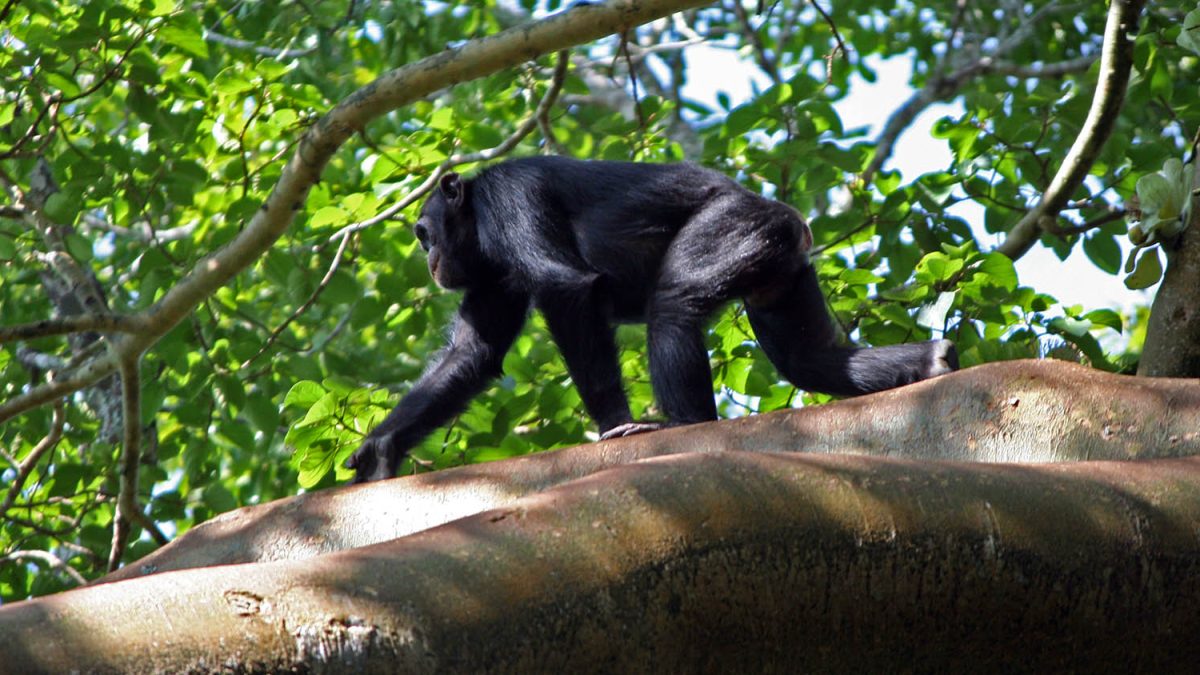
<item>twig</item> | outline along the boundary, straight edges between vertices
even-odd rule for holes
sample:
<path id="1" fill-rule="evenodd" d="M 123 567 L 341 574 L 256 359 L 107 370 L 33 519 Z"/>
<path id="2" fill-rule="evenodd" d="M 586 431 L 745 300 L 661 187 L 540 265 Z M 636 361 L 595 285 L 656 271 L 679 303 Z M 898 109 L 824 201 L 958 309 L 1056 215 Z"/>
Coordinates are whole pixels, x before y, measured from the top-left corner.
<path id="1" fill-rule="evenodd" d="M 256 54 L 273 58 L 279 60 L 293 59 L 303 57 L 315 52 L 317 48 L 313 47 L 294 49 L 287 48 L 277 49 L 260 46 L 252 42 L 231 37 L 205 29 L 203 38 L 208 41 L 239 49 L 249 50 Z M 294 42 L 296 38 L 292 38 L 289 42 Z"/>
<path id="2" fill-rule="evenodd" d="M 0 561 L 38 560 L 48 565 L 54 570 L 64 573 L 79 585 L 86 585 L 87 581 L 78 571 L 68 565 L 60 558 L 46 551 L 24 550 L 16 550 L 2 557 Z"/>
<path id="3" fill-rule="evenodd" d="M 156 242 L 163 243 L 175 241 L 187 238 L 196 230 L 197 223 L 160 230 L 156 230 L 144 221 L 139 222 L 130 227 L 117 226 L 93 214 L 89 213 L 83 216 L 84 223 L 90 227 L 113 233 L 120 237 L 132 239 L 147 243 Z"/>
<path id="4" fill-rule="evenodd" d="M 120 364 L 124 429 L 119 475 L 119 492 L 115 509 L 112 542 L 107 567 L 109 573 L 118 567 L 129 537 L 131 523 L 135 523 L 147 530 L 158 543 L 165 544 L 168 540 L 155 523 L 142 513 L 138 498 L 138 477 L 142 442 L 140 357 L 123 359 Z"/>
<path id="5" fill-rule="evenodd" d="M 1091 230 L 1099 228 L 1108 223 L 1125 218 L 1128 214 L 1126 209 L 1118 208 L 1113 208 L 1108 213 L 1077 225 L 1067 226 L 1060 226 L 1052 223 L 1044 229 L 1050 233 L 1062 237 L 1083 234 Z"/>
<path id="6" fill-rule="evenodd" d="M 65 420 L 65 406 L 61 399 L 54 404 L 51 426 L 47 435 L 40 440 L 23 460 L 16 465 L 16 474 L 13 478 L 3 501 L 0 505 L 0 517 L 2 517 L 14 503 L 30 473 L 44 454 L 54 449 L 62 438 Z"/>
<path id="7" fill-rule="evenodd" d="M 331 281 L 338 268 L 343 255 L 354 233 L 348 231 L 342 237 L 333 259 L 325 275 L 306 301 L 289 315 L 270 335 L 257 352 L 241 364 L 242 369 L 247 368 L 270 348 L 289 325 L 311 307 Z"/>
<path id="8" fill-rule="evenodd" d="M 814 8 L 822 17 L 831 30 L 836 43 L 836 47 L 827 57 L 827 70 L 832 73 L 832 61 L 836 56 L 839 51 L 844 59 L 849 63 L 849 51 L 845 44 L 837 26 L 830 15 L 823 9 L 817 0 L 810 0 L 810 3 Z"/>

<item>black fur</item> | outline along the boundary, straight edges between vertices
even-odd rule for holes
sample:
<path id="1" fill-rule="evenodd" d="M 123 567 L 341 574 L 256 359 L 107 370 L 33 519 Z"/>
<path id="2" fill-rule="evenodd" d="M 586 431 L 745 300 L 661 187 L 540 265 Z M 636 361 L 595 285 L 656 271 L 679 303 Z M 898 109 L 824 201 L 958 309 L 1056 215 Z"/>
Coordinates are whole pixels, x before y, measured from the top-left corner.
<path id="1" fill-rule="evenodd" d="M 633 423 L 621 381 L 612 325 L 619 322 L 646 322 L 652 387 L 669 424 L 687 424 L 717 419 L 703 329 L 707 317 L 726 302 L 743 297 L 754 332 L 767 355 L 787 379 L 803 389 L 853 396 L 902 385 L 956 369 L 954 345 L 946 340 L 878 348 L 839 348 L 808 254 L 812 234 L 796 210 L 750 192 L 722 174 L 690 164 L 658 164 L 582 161 L 557 156 L 509 160 L 489 167 L 470 180 L 447 174 L 424 205 L 415 230 L 429 256 L 430 272 L 441 286 L 465 291 L 448 348 L 346 463 L 356 469 L 356 482 L 391 477 L 411 447 L 459 412 L 500 370 L 503 358 L 521 329 L 530 304 L 542 311 L 584 402 L 605 438 L 653 429 L 660 425 Z"/>

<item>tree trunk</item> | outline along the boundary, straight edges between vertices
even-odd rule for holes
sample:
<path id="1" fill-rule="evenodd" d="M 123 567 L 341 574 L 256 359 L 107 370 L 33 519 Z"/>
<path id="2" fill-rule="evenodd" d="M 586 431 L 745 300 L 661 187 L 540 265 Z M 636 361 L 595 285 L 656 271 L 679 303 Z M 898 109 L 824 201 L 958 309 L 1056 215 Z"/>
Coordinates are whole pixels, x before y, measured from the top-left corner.
<path id="1" fill-rule="evenodd" d="M 1168 252 L 1168 265 L 1152 305 L 1145 343 L 1138 370 L 1139 375 L 1155 377 L 1200 377 L 1200 280 L 1200 198 L 1196 198 L 1196 191 L 1200 191 L 1200 169 L 1194 172 L 1192 206 L 1188 226 L 1181 234 L 1177 245 Z"/>

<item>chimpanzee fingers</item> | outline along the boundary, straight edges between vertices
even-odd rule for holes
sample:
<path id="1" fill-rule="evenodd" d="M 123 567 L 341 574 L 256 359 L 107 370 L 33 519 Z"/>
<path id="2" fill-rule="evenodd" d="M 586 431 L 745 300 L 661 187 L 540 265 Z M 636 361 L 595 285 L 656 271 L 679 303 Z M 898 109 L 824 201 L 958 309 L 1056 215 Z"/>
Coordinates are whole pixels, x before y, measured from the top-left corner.
<path id="1" fill-rule="evenodd" d="M 600 435 L 600 440 L 607 440 L 660 430 L 667 426 L 661 423 L 647 422 L 630 422 L 617 426 Z"/>

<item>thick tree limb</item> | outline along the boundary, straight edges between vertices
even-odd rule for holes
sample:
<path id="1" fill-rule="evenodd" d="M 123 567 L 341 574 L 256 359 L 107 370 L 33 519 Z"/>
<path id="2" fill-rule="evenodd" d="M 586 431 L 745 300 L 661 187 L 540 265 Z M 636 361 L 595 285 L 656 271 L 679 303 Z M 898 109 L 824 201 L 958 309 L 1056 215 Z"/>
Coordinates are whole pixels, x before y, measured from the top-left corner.
<path id="1" fill-rule="evenodd" d="M 903 666 L 923 672 L 1054 670 L 1162 671 L 1199 660 L 1200 548 L 1194 530 L 1200 519 L 1200 458 L 1046 465 L 992 465 L 871 458 L 729 452 L 667 456 L 610 469 L 447 525 L 390 542 L 307 560 L 193 570 L 92 587 L 0 608 L 0 641 L 7 646 L 1 668 L 13 672 L 208 672 L 230 667 L 261 671 L 385 672 L 773 671 L 872 672 Z"/>
<path id="2" fill-rule="evenodd" d="M 1200 382 L 1118 376 L 1059 361 L 1023 361 L 985 365 L 891 391 L 820 406 L 676 429 L 375 483 L 331 489 L 230 512 L 198 526 L 169 545 L 101 580 L 110 581 L 175 569 L 244 562 L 303 558 L 389 540 L 489 509 L 504 507 L 523 497 L 614 466 L 665 454 L 768 450 L 807 453 L 853 453 L 921 459 L 947 459 L 992 462 L 1046 462 L 1200 455 Z"/>
<path id="3" fill-rule="evenodd" d="M 1138 30 L 1138 22 L 1145 0 L 1111 0 L 1103 41 L 1099 79 L 1088 115 L 1076 139 L 1040 200 L 1012 229 L 1005 240 L 996 250 L 1015 261 L 1030 250 L 1047 224 L 1052 224 L 1083 182 L 1112 131 L 1123 103 L 1133 62 L 1133 46 Z"/>

